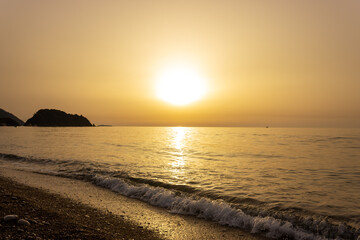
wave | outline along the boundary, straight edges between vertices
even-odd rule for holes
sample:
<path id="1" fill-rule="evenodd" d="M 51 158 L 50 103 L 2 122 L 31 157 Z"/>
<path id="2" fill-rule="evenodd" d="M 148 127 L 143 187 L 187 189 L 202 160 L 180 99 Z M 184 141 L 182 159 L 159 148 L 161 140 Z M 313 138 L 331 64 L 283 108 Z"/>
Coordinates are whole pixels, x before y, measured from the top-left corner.
<path id="1" fill-rule="evenodd" d="M 283 219 L 270 216 L 261 216 L 261 214 L 254 216 L 247 214 L 242 210 L 234 207 L 230 204 L 222 200 L 213 200 L 202 197 L 197 198 L 184 195 L 173 191 L 158 187 L 154 187 L 147 185 L 142 185 L 138 186 L 130 184 L 123 180 L 111 178 L 106 178 L 94 176 L 92 181 L 95 185 L 103 187 L 128 197 L 134 198 L 166 209 L 173 213 L 191 215 L 213 221 L 217 222 L 220 224 L 249 230 L 253 233 L 264 233 L 267 237 L 279 239 L 279 238 L 286 239 L 333 239 L 337 238 L 350 239 L 357 239 L 360 233 L 360 230 L 356 230 L 344 224 L 334 225 L 328 222 L 324 219 L 320 221 L 308 218 L 302 223 L 303 227 L 297 226 L 291 222 Z"/>
<path id="2" fill-rule="evenodd" d="M 61 160 L 45 159 L 39 158 L 25 157 L 12 154 L 0 153 L 0 158 L 1 158 L 5 160 L 16 161 L 33 163 L 44 164 L 68 164 L 72 165 L 74 164 L 81 163 L 79 160 L 79 162 L 71 160 Z"/>
<path id="3" fill-rule="evenodd" d="M 296 239 L 360 239 L 360 230 L 348 225 L 345 220 L 341 220 L 335 221 L 328 216 L 319 216 L 312 213 L 308 213 L 299 208 L 294 208 L 282 209 L 278 207 L 270 207 L 267 204 L 252 198 L 243 198 L 217 195 L 208 191 L 202 191 L 197 188 L 185 185 L 178 185 L 166 183 L 160 181 L 131 176 L 129 173 L 121 171 L 112 171 L 102 165 L 95 163 L 87 163 L 79 161 L 67 160 L 40 159 L 28 157 L 23 157 L 11 154 L 0 153 L 0 158 L 10 161 L 17 161 L 31 163 L 56 165 L 60 167 L 55 170 L 49 171 L 42 169 L 39 173 L 77 179 L 91 182 L 96 185 L 118 193 L 122 195 L 140 200 L 148 203 L 152 205 L 164 208 L 173 213 L 190 215 L 209 220 L 214 221 L 220 224 L 246 229 L 253 233 L 262 233 L 271 238 Z"/>

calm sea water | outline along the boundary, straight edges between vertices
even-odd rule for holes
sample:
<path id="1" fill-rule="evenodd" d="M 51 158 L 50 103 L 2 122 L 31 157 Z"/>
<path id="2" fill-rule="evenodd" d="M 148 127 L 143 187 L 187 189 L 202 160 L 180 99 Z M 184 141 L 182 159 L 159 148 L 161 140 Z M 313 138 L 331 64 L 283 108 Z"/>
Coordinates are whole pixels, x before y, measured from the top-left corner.
<path id="1" fill-rule="evenodd" d="M 54 128 L 22 127 L 18 128 L 2 127 L 0 131 L 0 165 L 89 181 L 127 196 L 139 199 L 180 214 L 189 214 L 232 226 L 246 228 L 254 232 L 263 232 L 274 238 L 282 236 L 298 239 L 334 238 L 357 239 L 360 233 L 360 129 L 235 128 L 130 127 Z"/>

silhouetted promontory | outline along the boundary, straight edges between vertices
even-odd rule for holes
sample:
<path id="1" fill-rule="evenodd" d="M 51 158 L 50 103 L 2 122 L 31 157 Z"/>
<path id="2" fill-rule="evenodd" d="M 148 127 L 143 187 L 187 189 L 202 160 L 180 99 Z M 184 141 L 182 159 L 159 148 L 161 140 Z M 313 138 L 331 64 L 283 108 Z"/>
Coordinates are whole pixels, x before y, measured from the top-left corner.
<path id="1" fill-rule="evenodd" d="M 0 108 L 0 126 L 20 126 L 24 124 L 25 123 L 14 115 Z"/>
<path id="2" fill-rule="evenodd" d="M 36 126 L 53 127 L 60 126 L 58 127 L 71 126 L 93 126 L 87 118 L 81 115 L 73 114 L 68 114 L 62 111 L 54 109 L 42 109 L 35 113 L 33 117 L 29 119 L 25 122 L 24 126 Z"/>

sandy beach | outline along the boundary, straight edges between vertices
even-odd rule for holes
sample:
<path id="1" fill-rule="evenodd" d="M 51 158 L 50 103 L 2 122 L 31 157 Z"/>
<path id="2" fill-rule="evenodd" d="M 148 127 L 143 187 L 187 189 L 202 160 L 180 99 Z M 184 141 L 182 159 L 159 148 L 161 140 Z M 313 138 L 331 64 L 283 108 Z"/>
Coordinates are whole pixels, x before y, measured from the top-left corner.
<path id="1" fill-rule="evenodd" d="M 0 239 L 104 239 L 161 239 L 159 234 L 125 220 L 121 217 L 110 213 L 98 210 L 55 194 L 50 194 L 45 191 L 19 184 L 4 177 L 0 177 L 0 214 L 1 218 L 0 233 Z M 18 215 L 19 219 L 26 219 L 30 224 L 30 226 L 22 225 L 14 221 L 5 222 L 3 217 L 10 214 L 14 214 Z"/>
<path id="2" fill-rule="evenodd" d="M 160 208 L 149 205 L 140 201 L 128 198 L 85 182 L 40 174 L 3 168 L 0 172 L 0 182 L 1 205 L 0 209 L 1 225 L 1 239 L 265 239 L 259 235 L 255 235 L 240 229 L 223 226 L 213 222 L 184 215 L 172 214 Z M 31 226 L 20 226 L 15 223 L 5 223 L 3 217 L 10 214 L 14 214 L 30 222 Z"/>

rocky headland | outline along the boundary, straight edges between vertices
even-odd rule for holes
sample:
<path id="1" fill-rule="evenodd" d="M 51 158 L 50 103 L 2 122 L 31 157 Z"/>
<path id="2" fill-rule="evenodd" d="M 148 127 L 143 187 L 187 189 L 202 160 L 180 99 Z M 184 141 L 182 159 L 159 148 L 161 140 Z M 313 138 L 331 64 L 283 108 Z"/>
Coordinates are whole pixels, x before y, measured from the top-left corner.
<path id="1" fill-rule="evenodd" d="M 53 109 L 42 109 L 40 110 L 34 114 L 34 116 L 29 119 L 25 122 L 24 126 L 36 126 L 53 127 L 82 126 L 93 126 L 87 118 L 81 115 L 73 114 L 69 114 L 59 110 Z"/>
<path id="2" fill-rule="evenodd" d="M 21 126 L 25 123 L 23 121 L 18 118 L 14 115 L 0 108 L 0 126 Z"/>

